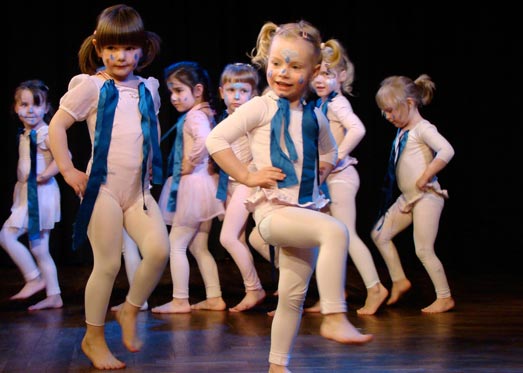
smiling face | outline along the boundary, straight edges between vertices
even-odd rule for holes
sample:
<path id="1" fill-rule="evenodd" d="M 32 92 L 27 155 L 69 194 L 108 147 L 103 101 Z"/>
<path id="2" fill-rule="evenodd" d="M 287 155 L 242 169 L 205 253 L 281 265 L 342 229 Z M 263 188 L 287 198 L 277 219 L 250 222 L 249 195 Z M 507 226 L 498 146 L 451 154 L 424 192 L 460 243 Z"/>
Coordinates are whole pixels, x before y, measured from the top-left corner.
<path id="1" fill-rule="evenodd" d="M 48 104 L 41 98 L 39 104 L 36 104 L 34 96 L 31 90 L 27 89 L 21 89 L 15 97 L 15 102 L 14 109 L 23 125 L 25 129 L 37 129 L 45 124 L 44 117 L 49 109 Z"/>
<path id="2" fill-rule="evenodd" d="M 306 93 L 312 78 L 318 70 L 320 66 L 314 64 L 314 52 L 312 44 L 308 41 L 299 37 L 298 38 L 279 36 L 275 36 L 272 41 L 268 59 L 267 72 L 267 81 L 271 89 L 280 97 L 288 99 L 291 104 L 297 104 Z"/>

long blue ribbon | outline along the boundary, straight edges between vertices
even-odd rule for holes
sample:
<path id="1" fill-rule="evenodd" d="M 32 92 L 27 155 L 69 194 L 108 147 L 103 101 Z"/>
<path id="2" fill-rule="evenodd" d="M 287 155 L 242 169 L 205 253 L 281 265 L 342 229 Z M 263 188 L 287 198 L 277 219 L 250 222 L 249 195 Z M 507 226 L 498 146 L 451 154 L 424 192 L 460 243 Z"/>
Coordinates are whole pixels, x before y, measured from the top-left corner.
<path id="1" fill-rule="evenodd" d="M 183 128 L 185 120 L 186 114 L 187 113 L 183 113 L 178 119 L 175 125 L 176 129 L 176 134 L 175 141 L 170 153 L 169 158 L 168 167 L 172 172 L 172 182 L 167 207 L 167 211 L 174 212 L 176 209 L 176 205 L 177 193 L 181 176 L 181 168 L 183 157 Z"/>
<path id="2" fill-rule="evenodd" d="M 278 103 L 278 109 L 271 121 L 270 149 L 271 151 L 271 161 L 272 165 L 281 169 L 286 176 L 285 179 L 277 182 L 279 188 L 282 188 L 298 184 L 298 180 L 294 169 L 293 162 L 297 160 L 297 155 L 296 150 L 288 129 L 290 120 L 290 109 L 288 100 L 284 98 L 279 98 Z M 282 150 L 280 143 L 280 139 L 282 132 L 282 126 L 283 128 L 283 134 L 285 143 L 289 156 Z"/>
<path id="3" fill-rule="evenodd" d="M 98 193 L 101 184 L 105 183 L 107 172 L 107 158 L 112 131 L 115 111 L 118 101 L 118 93 L 113 80 L 106 80 L 100 91 L 95 132 L 93 152 L 93 161 L 87 185 L 74 226 L 73 239 L 73 250 L 75 250 L 83 244 L 87 238 L 87 229 Z"/>
<path id="4" fill-rule="evenodd" d="M 396 165 L 408 139 L 409 130 L 407 130 L 400 136 L 401 129 L 398 128 L 396 136 L 392 143 L 392 144 L 387 171 L 384 182 L 384 187 L 382 188 L 383 194 L 383 201 L 379 211 L 378 218 L 379 219 L 385 214 L 388 209 L 392 204 L 394 191 L 397 186 L 396 183 Z M 400 141 L 399 142 L 397 151 L 396 155 L 396 142 Z M 382 224 L 376 229 L 380 230 L 382 226 L 383 222 L 382 220 Z"/>
<path id="5" fill-rule="evenodd" d="M 28 213 L 29 217 L 28 224 L 28 235 L 30 241 L 38 239 L 40 236 L 39 213 L 38 193 L 37 184 L 37 161 L 36 157 L 37 153 L 37 130 L 30 130 L 30 164 L 31 162 L 30 172 L 28 180 L 28 189 L 27 193 L 28 197 Z"/>
<path id="6" fill-rule="evenodd" d="M 138 86 L 139 92 L 139 109 L 142 116 L 141 124 L 143 136 L 143 151 L 142 174 L 142 182 L 147 177 L 146 173 L 148 168 L 149 150 L 152 149 L 152 172 L 153 176 L 152 180 L 153 184 L 163 184 L 162 165 L 162 157 L 158 137 L 159 137 L 155 110 L 151 94 L 142 81 Z"/>

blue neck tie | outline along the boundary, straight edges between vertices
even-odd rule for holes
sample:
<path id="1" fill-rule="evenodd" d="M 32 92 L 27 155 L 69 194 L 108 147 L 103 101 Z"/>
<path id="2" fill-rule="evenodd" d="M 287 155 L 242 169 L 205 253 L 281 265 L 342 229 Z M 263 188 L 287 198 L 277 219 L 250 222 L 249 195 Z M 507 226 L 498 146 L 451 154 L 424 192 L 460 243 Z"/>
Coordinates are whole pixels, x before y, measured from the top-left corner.
<path id="1" fill-rule="evenodd" d="M 219 178 L 217 191 L 216 196 L 216 198 L 226 202 L 229 175 L 224 171 L 220 168 L 219 171 Z M 225 119 L 228 115 L 227 111 L 225 110 L 222 114 L 219 119 L 219 123 L 220 122 Z"/>
<path id="2" fill-rule="evenodd" d="M 73 238 L 73 249 L 75 250 L 81 246 L 85 241 L 87 237 L 87 229 L 94 206 L 96 200 L 98 195 L 100 185 L 106 182 L 107 168 L 107 158 L 111 137 L 115 111 L 118 101 L 118 93 L 113 80 L 106 80 L 100 91 L 95 132 L 93 152 L 93 160 L 87 185 L 79 210 L 74 227 Z"/>
<path id="3" fill-rule="evenodd" d="M 39 213 L 37 182 L 37 162 L 36 158 L 37 150 L 37 134 L 36 130 L 30 130 L 30 159 L 31 163 L 30 172 L 28 180 L 28 188 L 27 192 L 28 198 L 28 213 L 29 217 L 28 224 L 28 235 L 30 241 L 38 239 L 40 236 Z"/>
<path id="4" fill-rule="evenodd" d="M 302 174 L 299 195 L 299 203 L 311 202 L 314 188 L 314 182 L 319 180 L 317 173 L 319 169 L 318 139 L 319 135 L 319 128 L 316 116 L 314 112 L 314 103 L 310 101 L 303 109 L 302 129 L 303 143 L 303 158 Z"/>
<path id="5" fill-rule="evenodd" d="M 176 130 L 176 134 L 175 141 L 169 156 L 168 167 L 169 170 L 172 170 L 172 182 L 167 207 L 168 211 L 173 212 L 176 210 L 176 205 L 177 193 L 181 176 L 181 168 L 183 157 L 183 128 L 185 120 L 186 112 L 179 117 L 177 122 L 175 125 Z"/>
<path id="6" fill-rule="evenodd" d="M 284 98 L 278 98 L 278 109 L 271 121 L 271 134 L 270 139 L 271 161 L 272 165 L 281 169 L 286 176 L 285 179 L 277 182 L 279 188 L 282 188 L 298 184 L 298 180 L 294 169 L 293 162 L 297 160 L 296 150 L 288 129 L 290 120 L 290 109 L 288 100 Z M 283 126 L 283 135 L 286 147 L 289 155 L 285 154 L 281 147 L 280 142 L 282 131 Z"/>
<path id="7" fill-rule="evenodd" d="M 288 99 L 280 98 L 278 101 L 278 110 L 273 118 L 271 122 L 271 137 L 270 144 L 272 165 L 281 169 L 286 174 L 286 178 L 282 181 L 278 181 L 278 187 L 281 188 L 298 184 L 298 180 L 294 169 L 293 162 L 297 160 L 297 155 L 294 144 L 288 130 L 290 119 L 290 111 Z M 311 102 L 303 107 L 302 125 L 303 147 L 303 163 L 302 174 L 299 193 L 299 203 L 303 203 L 312 201 L 312 195 L 314 187 L 314 182 L 317 177 L 318 147 L 318 137 L 319 129 L 316 116 L 314 112 L 314 103 Z M 280 141 L 282 130 L 282 124 L 285 144 L 289 153 L 288 157 L 281 148 Z"/>
<path id="8" fill-rule="evenodd" d="M 390 153 L 388 166 L 386 175 L 385 176 L 383 191 L 383 200 L 379 212 L 378 219 L 384 215 L 393 202 L 395 189 L 397 189 L 396 180 L 396 165 L 408 139 L 409 129 L 403 132 L 398 128 L 396 136 L 392 144 L 392 148 Z M 377 230 L 381 230 L 381 224 L 377 229 Z"/>
<path id="9" fill-rule="evenodd" d="M 337 96 L 337 92 L 333 91 L 328 95 L 328 96 L 324 103 L 320 97 L 316 101 L 316 107 L 320 108 L 323 114 L 327 117 L 328 108 L 328 104 L 332 101 L 333 98 Z M 330 195 L 326 181 L 325 181 L 321 184 L 320 188 L 324 194 L 327 199 L 330 199 Z"/>
<path id="10" fill-rule="evenodd" d="M 158 137 L 158 130 L 155 110 L 151 94 L 142 81 L 138 86 L 139 92 L 139 109 L 142 116 L 141 123 L 143 138 L 143 151 L 142 174 L 142 192 L 145 182 L 145 178 L 150 175 L 147 175 L 149 155 L 150 148 L 152 150 L 152 172 L 153 176 L 152 180 L 153 184 L 163 184 L 162 167 L 162 157 Z"/>

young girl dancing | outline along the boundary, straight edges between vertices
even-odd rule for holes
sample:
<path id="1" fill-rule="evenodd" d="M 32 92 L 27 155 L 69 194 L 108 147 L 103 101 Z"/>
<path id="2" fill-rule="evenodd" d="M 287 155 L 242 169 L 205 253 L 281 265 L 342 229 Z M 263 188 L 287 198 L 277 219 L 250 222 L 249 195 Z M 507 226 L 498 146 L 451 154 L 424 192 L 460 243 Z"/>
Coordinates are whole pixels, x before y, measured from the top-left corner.
<path id="1" fill-rule="evenodd" d="M 335 218 L 319 211 L 328 202 L 319 194 L 319 185 L 337 161 L 337 147 L 328 127 L 328 120 L 311 104 L 304 106 L 302 100 L 321 64 L 320 33 L 316 28 L 304 21 L 279 26 L 271 22 L 265 23 L 260 31 L 252 59 L 253 63 L 266 69 L 266 76 L 270 89 L 264 96 L 252 98 L 214 128 L 206 142 L 209 152 L 220 167 L 239 182 L 258 189 L 246 202 L 252 212 L 261 237 L 270 244 L 279 247 L 279 268 L 278 303 L 271 329 L 270 372 L 286 372 L 300 324 L 304 302 L 311 276 L 317 260 L 317 280 L 324 319 L 320 328 L 321 336 L 343 343 L 364 343 L 373 339 L 372 335 L 361 334 L 347 319 L 344 291 L 347 251 L 349 240 L 347 228 Z M 248 134 L 256 172 L 251 170 L 235 156 L 231 146 L 237 139 Z M 318 181 L 319 170 L 324 173 Z"/>
<path id="2" fill-rule="evenodd" d="M 217 181 L 208 171 L 208 153 L 205 147 L 205 141 L 214 124 L 214 112 L 211 106 L 212 99 L 208 72 L 197 63 L 192 61 L 181 61 L 166 68 L 164 76 L 170 93 L 171 102 L 180 115 L 176 124 L 176 137 L 170 154 L 168 167 L 170 175 L 163 187 L 159 201 L 163 214 L 165 223 L 172 226 L 169 236 L 170 244 L 170 266 L 173 285 L 173 297 L 171 301 L 152 309 L 152 313 L 187 313 L 194 309 L 221 311 L 227 308 L 222 296 L 217 266 L 213 256 L 208 249 L 208 238 L 213 218 L 224 215 L 223 202 L 216 197 Z M 190 267 L 187 255 L 187 247 L 196 260 L 205 284 L 206 300 L 190 306 L 189 299 L 189 281 Z"/>
<path id="3" fill-rule="evenodd" d="M 139 248 L 143 258 L 135 272 L 125 302 L 115 315 L 122 329 L 123 344 L 131 352 L 139 351 L 141 344 L 136 332 L 137 314 L 159 281 L 167 263 L 169 247 L 168 236 L 161 212 L 149 189 L 150 168 L 154 184 L 162 182 L 162 172 L 157 115 L 160 107 L 159 82 L 154 78 L 144 79 L 134 73 L 152 62 L 159 50 L 159 36 L 145 30 L 141 16 L 132 8 L 125 5 L 116 5 L 105 9 L 99 16 L 95 32 L 84 40 L 78 54 L 82 74 L 72 78 L 68 91 L 61 99 L 59 109 L 50 123 L 51 148 L 64 179 L 82 200 L 74 228 L 73 244 L 76 248 L 83 243 L 87 233 L 93 252 L 93 269 L 85 289 L 86 332 L 82 342 L 82 350 L 97 369 L 122 369 L 127 365 L 115 357 L 107 346 L 104 331 L 105 319 L 114 282 L 121 265 L 122 237 L 124 228 Z M 68 154 L 67 129 L 77 122 L 86 120 L 93 147 L 93 152 L 86 173 L 75 168 Z"/>
<path id="4" fill-rule="evenodd" d="M 388 291 L 381 283 L 370 251 L 358 235 L 356 229 L 356 197 L 360 184 L 359 174 L 355 166 L 359 161 L 350 155 L 363 138 L 366 130 L 359 117 L 355 114 L 349 101 L 345 95 L 351 95 L 354 76 L 354 67 L 345 50 L 338 40 L 330 39 L 324 43 L 322 50 L 323 57 L 320 72 L 312 82 L 312 86 L 319 98 L 316 104 L 326 114 L 329 121 L 331 130 L 338 146 L 338 159 L 335 167 L 327 177 L 325 182 L 331 202 L 328 206 L 328 212 L 347 226 L 350 235 L 349 254 L 353 262 L 363 279 L 367 292 L 367 296 L 364 306 L 358 309 L 357 313 L 361 315 L 373 315 L 388 296 Z M 319 312 L 319 302 L 312 307 L 305 309 L 305 312 Z"/>
<path id="5" fill-rule="evenodd" d="M 246 241 L 246 230 L 247 220 L 250 214 L 243 202 L 252 194 L 253 189 L 229 177 L 224 171 L 220 169 L 220 179 L 217 197 L 225 201 L 226 212 L 224 217 L 220 234 L 220 243 L 229 253 L 237 265 L 242 276 L 245 288 L 245 296 L 238 304 L 228 309 L 232 312 L 240 312 L 250 309 L 265 300 L 266 293 L 262 286 L 254 264 L 254 260 Z M 252 65 L 244 63 L 233 63 L 226 66 L 221 73 L 219 91 L 226 107 L 222 115 L 221 120 L 232 114 L 236 109 L 257 94 L 259 77 L 258 72 Z M 234 154 L 244 163 L 248 165 L 252 162 L 252 156 L 247 135 L 243 136 L 232 144 Z"/>
<path id="6" fill-rule="evenodd" d="M 18 267 L 22 273 L 26 282 L 23 288 L 9 299 L 14 300 L 28 298 L 46 288 L 46 298 L 30 306 L 29 311 L 54 308 L 61 308 L 63 304 L 55 263 L 49 251 L 49 243 L 50 233 L 56 222 L 60 221 L 60 192 L 58 184 L 54 177 L 59 171 L 49 147 L 48 123 L 54 111 L 48 100 L 49 89 L 41 80 L 30 80 L 21 83 L 15 90 L 14 99 L 14 110 L 23 125 L 23 132 L 19 138 L 18 176 L 13 195 L 14 198 L 10 216 L 5 222 L 0 233 L 0 244 Z M 27 232 L 30 250 L 17 239 Z"/>
<path id="7" fill-rule="evenodd" d="M 391 295 L 386 304 L 394 304 L 411 288 L 411 284 L 404 273 L 397 250 L 392 240 L 397 234 L 413 223 L 414 231 L 413 235 L 416 254 L 427 271 L 435 287 L 436 301 L 421 310 L 426 313 L 437 313 L 449 311 L 455 306 L 442 263 L 436 256 L 434 246 L 438 230 L 440 217 L 448 194 L 446 190 L 442 190 L 436 176 L 454 156 L 454 150 L 450 143 L 439 133 L 435 125 L 423 118 L 418 108 L 431 102 L 435 85 L 428 75 L 424 74 L 413 80 L 404 76 L 392 76 L 383 80 L 376 95 L 376 102 L 386 119 L 397 128 L 397 134 L 394 140 L 386 179 L 384 203 L 380 212 L 378 221 L 371 232 L 371 237 L 384 259 L 392 280 Z M 401 194 L 394 202 L 393 191 L 396 186 Z"/>

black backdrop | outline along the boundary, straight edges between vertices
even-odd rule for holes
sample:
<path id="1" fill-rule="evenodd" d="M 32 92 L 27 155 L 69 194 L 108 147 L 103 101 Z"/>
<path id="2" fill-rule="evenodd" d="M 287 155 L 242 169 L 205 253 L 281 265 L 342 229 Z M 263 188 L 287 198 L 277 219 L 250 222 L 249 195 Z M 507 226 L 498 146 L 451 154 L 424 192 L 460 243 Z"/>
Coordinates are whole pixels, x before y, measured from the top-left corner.
<path id="1" fill-rule="evenodd" d="M 126 1 L 140 12 L 148 29 L 159 34 L 163 40 L 161 55 L 140 76 L 156 76 L 161 81 L 162 105 L 160 119 L 164 133 L 174 122 L 176 113 L 169 103 L 162 77 L 162 69 L 177 60 L 197 60 L 207 68 L 215 85 L 223 66 L 230 62 L 249 62 L 246 55 L 254 46 L 258 32 L 264 22 L 286 23 L 302 19 L 308 20 L 320 29 L 324 39 L 337 38 L 345 45 L 356 69 L 352 106 L 367 127 L 367 135 L 352 155 L 358 158 L 361 183 L 358 199 L 358 231 L 377 255 L 368 235 L 377 210 L 378 197 L 395 129 L 381 117 L 373 96 L 381 80 L 387 76 L 399 74 L 415 78 L 422 73 L 428 73 L 436 83 L 435 99 L 422 112 L 454 146 L 457 155 L 439 177 L 443 187 L 449 190 L 450 197 L 443 212 L 436 248 L 445 266 L 466 271 L 485 268 L 516 268 L 523 243 L 520 233 L 523 221 L 519 175 L 521 159 L 516 152 L 520 147 L 522 88 L 521 27 L 515 11 L 499 2 L 459 10 L 433 2 L 419 2 L 412 8 L 402 1 L 381 5 L 368 1 L 331 1 L 307 7 L 297 2 L 264 2 L 216 1 L 206 5 L 200 2 L 149 1 Z M 42 78 L 50 87 L 55 108 L 71 77 L 78 73 L 77 51 L 84 38 L 94 30 L 96 17 L 102 9 L 117 1 L 14 2 L 3 18 L 7 18 L 8 30 L 4 43 L 8 66 L 2 100 L 5 129 L 0 154 L 5 161 L 2 166 L 0 216 L 2 223 L 9 215 L 17 163 L 16 126 L 11 115 L 13 89 L 24 79 Z M 78 207 L 78 199 L 58 175 L 62 190 L 62 220 L 52 232 L 51 250 L 58 264 L 89 262 L 89 246 L 75 253 L 70 250 L 71 227 Z M 76 124 L 68 133 L 75 164 L 84 168 L 91 148 L 85 124 Z M 400 254 L 407 260 L 415 261 L 409 229 L 399 240 L 405 241 Z M 13 265 L 3 250 L 0 255 L 0 265 Z"/>

